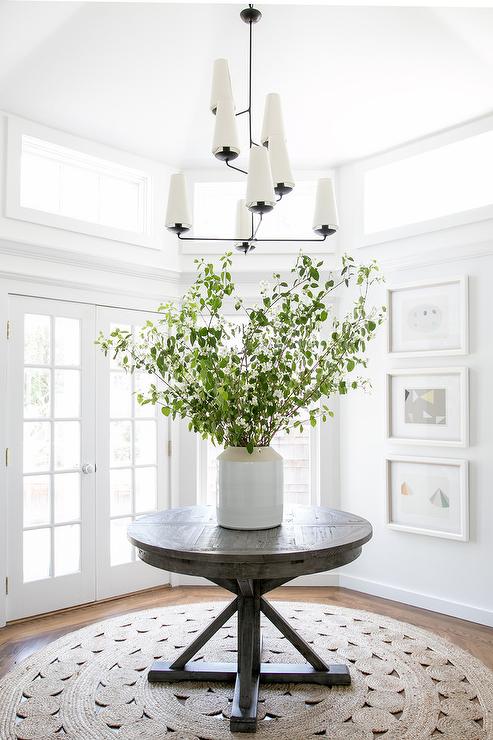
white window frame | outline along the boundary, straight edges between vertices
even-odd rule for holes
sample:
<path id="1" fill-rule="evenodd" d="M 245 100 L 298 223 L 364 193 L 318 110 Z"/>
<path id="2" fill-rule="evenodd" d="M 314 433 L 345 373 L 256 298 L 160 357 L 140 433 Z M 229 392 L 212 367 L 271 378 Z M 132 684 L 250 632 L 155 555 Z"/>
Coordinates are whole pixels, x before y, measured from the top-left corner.
<path id="1" fill-rule="evenodd" d="M 309 433 L 309 457 L 310 499 L 308 503 L 311 505 L 321 505 L 320 474 L 319 452 L 320 448 L 320 424 L 315 428 L 310 428 Z M 196 501 L 198 505 L 208 505 L 207 496 L 207 440 L 203 440 L 199 434 L 196 434 L 196 462 L 198 474 L 197 477 L 197 484 Z"/>
<path id="2" fill-rule="evenodd" d="M 361 248 L 460 226 L 493 219 L 493 204 L 463 211 L 432 219 L 418 222 L 371 233 L 365 233 L 364 226 L 364 193 L 365 176 L 368 171 L 463 140 L 493 129 L 493 117 L 491 115 L 470 123 L 412 143 L 369 158 L 357 164 L 352 168 L 354 177 L 351 178 L 351 190 L 354 201 L 354 209 L 352 214 L 355 224 L 355 248 Z"/>
<path id="3" fill-rule="evenodd" d="M 323 255 L 334 254 L 338 253 L 338 233 L 328 237 L 325 241 L 305 243 L 301 240 L 294 242 L 259 242 L 259 248 L 263 255 L 297 254 L 303 248 L 311 254 L 319 254 Z M 242 176 L 237 173 L 232 173 L 224 168 L 211 170 L 191 170 L 186 173 L 189 186 L 189 196 L 192 214 L 193 210 L 194 187 L 196 183 L 231 182 L 238 182 Z M 190 242 L 180 241 L 181 253 L 194 255 L 209 254 L 223 254 L 226 248 L 230 249 L 234 246 L 232 242 L 218 242 L 202 241 Z M 295 182 L 314 181 L 323 177 L 330 177 L 334 179 L 337 196 L 337 173 L 333 168 L 325 171 L 314 171 L 310 170 L 294 172 Z M 311 230 L 311 222 L 307 230 L 307 238 L 318 238 Z M 189 234 L 193 237 L 193 228 Z M 222 233 L 217 236 L 227 236 Z M 285 198 L 290 199 L 288 194 Z M 315 208 L 315 201 L 312 207 Z M 269 217 L 268 213 L 265 218 Z"/>
<path id="4" fill-rule="evenodd" d="M 155 214 L 160 213 L 156 183 L 159 168 L 148 161 L 122 151 L 117 150 L 19 118 L 7 116 L 6 176 L 5 217 L 40 225 L 154 249 L 161 249 L 162 245 L 155 235 Z M 103 164 L 107 166 L 109 175 L 114 164 L 114 175 L 124 167 L 146 175 L 141 195 L 143 214 L 143 232 L 136 232 L 117 228 L 22 206 L 20 201 L 21 187 L 21 161 L 23 136 L 33 137 L 46 143 L 71 149 L 82 155 L 87 155 L 104 160 Z"/>

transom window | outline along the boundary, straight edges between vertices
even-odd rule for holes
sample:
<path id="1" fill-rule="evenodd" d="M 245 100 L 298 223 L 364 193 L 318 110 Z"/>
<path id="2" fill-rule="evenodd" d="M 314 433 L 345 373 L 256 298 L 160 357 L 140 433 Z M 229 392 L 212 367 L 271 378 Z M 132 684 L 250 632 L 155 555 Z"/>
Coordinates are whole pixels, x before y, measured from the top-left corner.
<path id="1" fill-rule="evenodd" d="M 364 232 L 369 234 L 440 218 L 493 204 L 493 130 L 483 133 L 375 168 L 366 171 L 364 181 Z"/>
<path id="2" fill-rule="evenodd" d="M 21 147 L 20 203 L 22 207 L 102 226 L 144 235 L 150 232 L 149 196 L 151 187 L 151 179 L 149 175 L 141 171 L 79 151 L 31 136 L 22 134 Z"/>
<path id="3" fill-rule="evenodd" d="M 194 207 L 193 224 L 194 234 L 205 237 L 235 237 L 236 210 L 238 200 L 245 198 L 246 181 L 222 182 L 196 182 L 194 188 Z M 261 228 L 261 236 L 268 238 L 280 237 L 287 238 L 313 238 L 312 226 L 314 205 L 316 194 L 316 180 L 297 182 L 295 187 L 263 220 Z"/>

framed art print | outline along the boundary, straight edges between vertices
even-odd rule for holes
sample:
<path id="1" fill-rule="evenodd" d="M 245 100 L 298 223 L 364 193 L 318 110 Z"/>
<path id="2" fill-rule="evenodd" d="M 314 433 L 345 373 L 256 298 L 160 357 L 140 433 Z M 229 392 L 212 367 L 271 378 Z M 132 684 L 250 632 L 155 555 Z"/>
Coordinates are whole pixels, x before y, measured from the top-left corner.
<path id="1" fill-rule="evenodd" d="M 387 373 L 387 437 L 391 442 L 462 447 L 468 446 L 468 420 L 469 414 L 468 369 L 464 367 L 413 369 L 393 369 Z"/>
<path id="2" fill-rule="evenodd" d="M 387 525 L 392 529 L 426 535 L 465 541 L 469 538 L 468 482 L 468 462 L 464 460 L 406 457 L 390 457 L 386 459 L 387 499 Z"/>
<path id="3" fill-rule="evenodd" d="M 434 355 L 459 355 L 468 353 L 468 289 L 467 276 L 441 281 L 410 284 L 391 288 L 387 290 L 388 308 L 388 352 L 394 356 L 404 357 Z"/>

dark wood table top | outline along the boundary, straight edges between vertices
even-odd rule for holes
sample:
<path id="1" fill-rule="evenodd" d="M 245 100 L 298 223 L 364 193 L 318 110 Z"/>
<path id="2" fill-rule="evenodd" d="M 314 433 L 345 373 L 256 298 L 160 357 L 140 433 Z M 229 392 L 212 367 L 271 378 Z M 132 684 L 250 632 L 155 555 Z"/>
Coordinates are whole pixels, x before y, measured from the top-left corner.
<path id="1" fill-rule="evenodd" d="M 140 558 L 151 565 L 170 571 L 213 578 L 281 578 L 326 571 L 352 561 L 360 554 L 362 546 L 372 538 L 372 527 L 368 521 L 353 514 L 317 506 L 286 506 L 282 526 L 266 530 L 228 530 L 217 525 L 214 507 L 194 506 L 161 511 L 138 519 L 127 527 L 129 539 L 138 549 Z"/>

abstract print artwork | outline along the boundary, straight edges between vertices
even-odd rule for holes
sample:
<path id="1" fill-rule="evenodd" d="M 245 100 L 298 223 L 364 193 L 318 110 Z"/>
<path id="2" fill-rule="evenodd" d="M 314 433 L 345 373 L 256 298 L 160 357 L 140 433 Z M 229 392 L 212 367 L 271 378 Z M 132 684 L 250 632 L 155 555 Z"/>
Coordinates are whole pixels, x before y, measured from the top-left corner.
<path id="1" fill-rule="evenodd" d="M 452 280 L 433 283 L 424 283 L 391 288 L 388 292 L 388 350 L 391 354 L 403 356 L 415 356 L 437 354 L 467 354 L 467 318 L 467 278 L 458 278 Z"/>
<path id="2" fill-rule="evenodd" d="M 467 536 L 468 527 L 467 518 L 467 461 L 457 460 L 426 458 L 395 457 L 387 459 L 387 523 L 391 528 L 418 533 L 464 540 Z"/>
<path id="3" fill-rule="evenodd" d="M 446 390 L 443 388 L 426 388 L 422 389 L 416 388 L 406 388 L 404 391 L 405 419 L 406 423 L 437 424 L 446 424 Z"/>
<path id="4" fill-rule="evenodd" d="M 425 443 L 433 445 L 466 447 L 468 434 L 468 368 L 454 367 L 450 368 L 408 369 L 393 369 L 387 373 L 387 435 L 390 440 L 401 443 Z"/>

